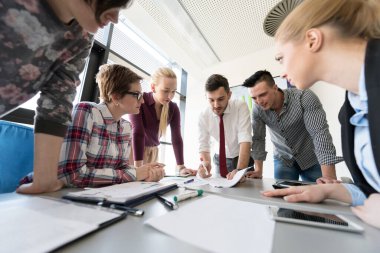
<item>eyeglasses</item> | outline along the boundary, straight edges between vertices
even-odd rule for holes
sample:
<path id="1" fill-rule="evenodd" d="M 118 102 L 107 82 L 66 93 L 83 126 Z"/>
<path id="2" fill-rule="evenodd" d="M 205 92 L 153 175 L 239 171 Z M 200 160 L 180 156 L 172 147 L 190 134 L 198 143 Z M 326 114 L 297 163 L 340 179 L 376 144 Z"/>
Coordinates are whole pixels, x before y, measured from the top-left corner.
<path id="1" fill-rule="evenodd" d="M 125 94 L 128 94 L 133 96 L 139 101 L 142 99 L 143 95 L 143 93 L 137 92 L 127 92 L 129 91 L 125 92 Z"/>

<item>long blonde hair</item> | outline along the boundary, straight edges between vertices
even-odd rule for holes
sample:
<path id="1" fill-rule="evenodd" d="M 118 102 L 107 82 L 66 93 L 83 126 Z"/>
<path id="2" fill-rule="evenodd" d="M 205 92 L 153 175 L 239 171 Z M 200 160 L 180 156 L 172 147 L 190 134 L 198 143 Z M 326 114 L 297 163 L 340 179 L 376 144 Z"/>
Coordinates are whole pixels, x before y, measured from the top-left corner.
<path id="1" fill-rule="evenodd" d="M 358 38 L 365 39 L 380 38 L 380 5 L 379 0 L 305 0 L 292 11 L 285 19 L 277 30 L 275 37 L 277 41 L 287 42 L 288 41 L 301 41 L 307 30 L 325 25 L 329 25 L 334 28 L 339 32 L 341 37 L 350 38 Z"/>
<path id="2" fill-rule="evenodd" d="M 158 69 L 152 74 L 151 78 L 154 85 L 158 85 L 157 84 L 160 78 L 164 78 L 164 77 L 168 78 L 172 78 L 176 79 L 176 75 L 172 69 L 165 67 L 163 67 Z M 164 105 L 163 105 L 160 117 L 159 132 L 158 131 L 159 137 L 164 136 L 166 135 L 166 131 L 168 123 L 169 109 L 169 103 Z"/>

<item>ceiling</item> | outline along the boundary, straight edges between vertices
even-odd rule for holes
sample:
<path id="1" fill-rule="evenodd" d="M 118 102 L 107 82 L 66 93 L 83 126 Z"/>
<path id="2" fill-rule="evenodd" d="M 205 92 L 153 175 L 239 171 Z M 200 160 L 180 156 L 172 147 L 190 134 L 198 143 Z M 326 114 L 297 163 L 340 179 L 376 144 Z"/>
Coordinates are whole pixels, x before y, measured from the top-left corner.
<path id="1" fill-rule="evenodd" d="M 216 62 L 212 63 L 231 61 L 243 56 L 248 55 L 265 48 L 272 47 L 274 43 L 273 37 L 268 36 L 264 31 L 263 24 L 266 16 L 275 5 L 282 1 L 278 0 L 206 0 L 135 0 L 176 43 L 181 48 L 193 57 L 203 53 L 197 49 L 197 41 L 189 41 L 184 34 L 185 27 L 178 26 L 178 21 L 185 14 L 177 13 L 170 13 L 163 3 L 169 4 L 178 3 L 185 10 L 197 29 L 205 40 L 209 47 L 216 57 Z M 210 66 L 212 62 L 206 62 L 206 66 Z"/>

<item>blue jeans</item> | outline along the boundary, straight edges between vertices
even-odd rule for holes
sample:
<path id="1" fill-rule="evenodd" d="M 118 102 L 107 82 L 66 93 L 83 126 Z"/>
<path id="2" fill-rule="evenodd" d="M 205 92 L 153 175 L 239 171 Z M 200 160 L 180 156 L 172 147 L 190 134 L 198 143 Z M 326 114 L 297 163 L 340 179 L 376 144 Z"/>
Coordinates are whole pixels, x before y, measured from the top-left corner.
<path id="1" fill-rule="evenodd" d="M 300 176 L 303 181 L 314 182 L 318 179 L 318 178 L 323 176 L 322 175 L 321 168 L 319 164 L 316 164 L 309 168 L 303 171 L 295 160 L 292 166 L 290 166 L 286 165 L 281 159 L 274 157 L 274 173 L 275 179 L 299 180 Z"/>

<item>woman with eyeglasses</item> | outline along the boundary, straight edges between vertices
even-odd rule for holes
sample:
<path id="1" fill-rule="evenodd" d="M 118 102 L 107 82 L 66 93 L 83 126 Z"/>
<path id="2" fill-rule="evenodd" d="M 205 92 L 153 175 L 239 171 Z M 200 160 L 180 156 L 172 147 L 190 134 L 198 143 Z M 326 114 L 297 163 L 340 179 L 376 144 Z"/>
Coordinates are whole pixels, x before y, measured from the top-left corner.
<path id="1" fill-rule="evenodd" d="M 143 101 L 140 82 L 142 78 L 124 66 L 115 64 L 101 66 L 96 78 L 99 87 L 101 103 L 97 104 L 92 102 L 81 102 L 76 105 L 73 112 L 73 123 L 70 125 L 62 146 L 58 170 L 58 179 L 65 185 L 69 187 L 97 187 L 128 182 L 137 180 L 158 181 L 164 176 L 163 164 L 151 163 L 135 168 L 129 160 L 131 149 L 131 124 L 121 117 L 126 114 L 138 114 Z M 30 182 L 30 178 L 26 177 L 23 182 Z"/>
<path id="2" fill-rule="evenodd" d="M 276 32 L 277 58 L 284 67 L 285 71 L 284 76 L 299 89 L 305 89 L 310 87 L 318 81 L 324 81 L 338 86 L 346 90 L 346 98 L 338 116 L 342 126 L 342 145 L 343 155 L 355 184 L 329 184 L 304 187 L 292 187 L 285 189 L 263 192 L 266 197 L 283 196 L 287 202 L 320 202 L 326 199 L 336 199 L 353 205 L 352 211 L 367 223 L 380 228 L 379 212 L 380 208 L 380 137 L 379 133 L 380 123 L 379 111 L 380 77 L 379 73 L 380 63 L 380 4 L 378 0 L 305 0 L 287 17 Z"/>
<path id="3" fill-rule="evenodd" d="M 160 143 L 159 139 L 166 134 L 167 125 L 171 126 L 171 139 L 177 164 L 176 170 L 178 174 L 183 175 L 190 174 L 195 175 L 197 171 L 188 168 L 184 165 L 183 140 L 181 135 L 180 116 L 179 108 L 172 100 L 177 89 L 177 80 L 174 71 L 169 68 L 164 67 L 156 70 L 152 75 L 151 92 L 142 94 L 145 102 L 141 107 L 140 113 L 129 116 L 132 124 L 132 147 L 135 167 L 146 163 L 158 161 L 158 146 Z"/>

